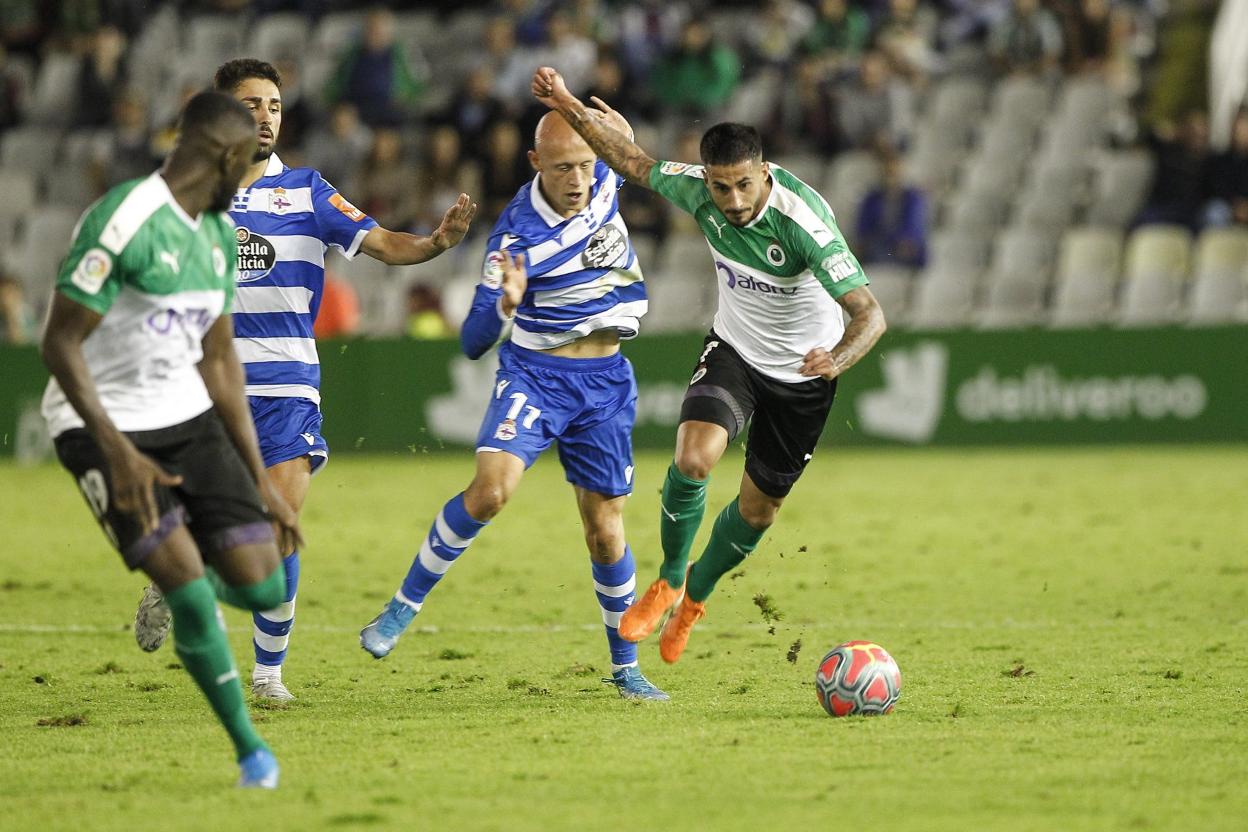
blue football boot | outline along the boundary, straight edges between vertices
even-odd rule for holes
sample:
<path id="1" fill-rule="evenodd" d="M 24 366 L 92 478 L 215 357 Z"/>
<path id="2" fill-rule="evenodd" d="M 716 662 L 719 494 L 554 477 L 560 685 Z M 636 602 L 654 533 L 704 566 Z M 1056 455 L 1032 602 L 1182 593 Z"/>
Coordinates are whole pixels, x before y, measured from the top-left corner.
<path id="1" fill-rule="evenodd" d="M 360 643 L 362 648 L 378 659 L 384 658 L 393 650 L 399 638 L 417 614 L 410 606 L 396 599 L 392 598 L 382 612 L 360 631 Z"/>
<path id="2" fill-rule="evenodd" d="M 260 748 L 244 757 L 239 761 L 240 769 L 240 778 L 237 785 L 241 788 L 277 789 L 279 774 L 279 768 L 273 753 L 266 748 Z"/>
<path id="3" fill-rule="evenodd" d="M 637 666 L 630 666 L 614 672 L 612 678 L 602 680 L 606 683 L 615 685 L 621 697 L 628 700 L 641 701 L 670 701 L 670 696 L 652 684 L 641 672 Z"/>

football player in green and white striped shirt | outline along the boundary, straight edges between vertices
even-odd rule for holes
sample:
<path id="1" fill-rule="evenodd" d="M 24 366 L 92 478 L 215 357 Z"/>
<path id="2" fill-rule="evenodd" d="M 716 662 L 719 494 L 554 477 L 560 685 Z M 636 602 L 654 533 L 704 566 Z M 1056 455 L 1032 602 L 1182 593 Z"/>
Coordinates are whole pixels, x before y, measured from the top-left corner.
<path id="1" fill-rule="evenodd" d="M 217 599 L 250 610 L 271 609 L 285 597 L 285 577 L 272 520 L 285 541 L 299 539 L 296 516 L 273 486 L 264 468 L 244 391 L 243 372 L 234 351 L 230 311 L 236 277 L 234 226 L 226 214 L 238 180 L 256 148 L 255 128 L 248 110 L 228 96 L 208 91 L 192 97 L 181 116 L 179 140 L 161 171 L 114 187 L 82 216 L 59 274 L 41 353 L 52 375 L 42 405 L 60 462 L 75 480 L 103 530 L 130 569 L 142 569 L 162 591 L 172 613 L 175 645 L 180 661 L 204 693 L 233 742 L 241 771 L 240 786 L 274 788 L 279 777 L 276 759 L 251 724 L 226 635 L 218 618 Z"/>
<path id="2" fill-rule="evenodd" d="M 603 161 L 631 181 L 652 189 L 694 217 L 708 243 L 719 293 L 717 313 L 683 401 L 675 457 L 663 486 L 660 525 L 664 559 L 659 578 L 623 615 L 618 632 L 628 640 L 641 641 L 674 605 L 660 636 L 660 654 L 668 663 L 678 660 L 717 580 L 753 551 L 813 454 L 834 398 L 837 378 L 870 350 L 886 329 L 883 313 L 867 286 L 868 279 L 850 251 L 824 198 L 792 174 L 763 160 L 760 134 L 750 126 L 726 123 L 709 128 L 700 142 L 701 165 L 655 160 L 609 124 L 610 107 L 595 97 L 591 109 L 570 93 L 556 70 L 543 66 L 533 76 L 532 91 L 538 99 L 564 116 Z M 719 513 L 703 556 L 686 570 L 690 546 L 703 516 L 708 477 L 731 441 L 748 423 L 747 456 L 739 496 Z"/>

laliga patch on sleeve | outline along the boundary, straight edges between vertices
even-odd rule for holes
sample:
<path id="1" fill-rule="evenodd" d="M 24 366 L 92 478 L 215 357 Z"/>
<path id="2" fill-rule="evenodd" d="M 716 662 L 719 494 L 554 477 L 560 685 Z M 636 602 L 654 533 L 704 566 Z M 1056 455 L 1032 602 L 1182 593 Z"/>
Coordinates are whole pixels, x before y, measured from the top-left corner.
<path id="1" fill-rule="evenodd" d="M 501 287 L 502 280 L 504 259 L 502 253 L 496 250 L 488 253 L 485 259 L 483 272 L 482 283 L 487 287 L 493 289 L 497 289 Z"/>
<path id="2" fill-rule="evenodd" d="M 359 222 L 365 217 L 364 213 L 353 205 L 338 193 L 334 193 L 329 199 L 330 204 L 354 222 Z"/>
<path id="3" fill-rule="evenodd" d="M 690 164 L 684 163 L 667 161 L 660 164 L 660 173 L 667 175 L 678 175 L 684 172 L 690 168 Z"/>
<path id="4" fill-rule="evenodd" d="M 104 249 L 94 248 L 86 252 L 73 272 L 71 276 L 72 283 L 87 294 L 95 295 L 100 291 L 112 268 L 112 258 Z"/>

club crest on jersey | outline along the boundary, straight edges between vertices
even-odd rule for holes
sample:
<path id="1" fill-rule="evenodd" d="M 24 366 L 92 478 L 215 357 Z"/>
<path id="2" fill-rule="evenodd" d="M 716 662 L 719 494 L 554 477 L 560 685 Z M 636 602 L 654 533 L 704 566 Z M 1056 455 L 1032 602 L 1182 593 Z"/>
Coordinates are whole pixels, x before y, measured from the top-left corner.
<path id="1" fill-rule="evenodd" d="M 276 262 L 276 249 L 270 240 L 241 226 L 234 230 L 238 247 L 238 283 L 245 283 L 261 279 L 271 272 Z"/>
<path id="2" fill-rule="evenodd" d="M 780 267 L 784 265 L 787 259 L 785 253 L 777 241 L 773 240 L 766 250 L 766 257 L 769 263 L 776 267 Z"/>
<path id="3" fill-rule="evenodd" d="M 582 262 L 586 268 L 604 268 L 620 260 L 627 253 L 627 242 L 622 232 L 615 225 L 604 225 L 593 234 L 588 241 L 582 255 Z"/>
<path id="4" fill-rule="evenodd" d="M 517 434 L 515 419 L 508 418 L 500 422 L 493 437 L 501 441 L 509 441 L 514 439 Z"/>
<path id="5" fill-rule="evenodd" d="M 271 191 L 269 200 L 270 204 L 269 213 L 283 214 L 294 205 L 286 196 L 286 189 L 279 187 Z"/>

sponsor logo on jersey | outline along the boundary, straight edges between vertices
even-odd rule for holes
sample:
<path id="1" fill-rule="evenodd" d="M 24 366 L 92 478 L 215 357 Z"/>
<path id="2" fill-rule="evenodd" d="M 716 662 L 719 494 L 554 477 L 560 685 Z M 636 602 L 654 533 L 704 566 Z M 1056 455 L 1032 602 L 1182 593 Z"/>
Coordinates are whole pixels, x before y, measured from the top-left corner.
<path id="1" fill-rule="evenodd" d="M 166 335 L 173 331 L 174 327 L 179 325 L 185 330 L 198 336 L 207 330 L 213 321 L 214 317 L 209 309 L 203 308 L 189 308 L 185 310 L 165 309 L 153 313 L 145 320 L 151 329 L 161 335 Z"/>
<path id="2" fill-rule="evenodd" d="M 276 262 L 276 251 L 272 242 L 242 226 L 235 229 L 235 235 L 238 246 L 238 273 L 237 282 L 244 283 L 261 279 L 270 273 Z"/>
<path id="3" fill-rule="evenodd" d="M 508 418 L 500 422 L 493 437 L 501 441 L 509 441 L 515 438 L 517 434 L 516 427 L 516 420 Z"/>
<path id="4" fill-rule="evenodd" d="M 99 292 L 112 269 L 112 258 L 104 249 L 94 248 L 86 252 L 73 272 L 71 278 L 73 284 L 86 293 L 93 295 Z"/>
<path id="5" fill-rule="evenodd" d="M 270 203 L 269 212 L 281 215 L 285 213 L 289 208 L 293 207 L 293 203 L 288 199 L 284 188 L 279 187 L 272 190 L 270 194 Z"/>
<path id="6" fill-rule="evenodd" d="M 624 475 L 626 483 L 631 484 L 634 470 L 634 465 L 627 465 L 624 470 Z"/>
<path id="7" fill-rule="evenodd" d="M 742 291 L 751 291 L 766 295 L 792 297 L 797 293 L 799 286 L 784 287 L 773 284 L 745 275 L 739 274 L 725 263 L 717 260 L 715 264 L 717 271 L 724 275 L 727 285 L 731 289 Z"/>
<path id="8" fill-rule="evenodd" d="M 627 253 L 627 242 L 622 232 L 615 225 L 603 225 L 590 238 L 583 252 L 582 261 L 586 268 L 604 268 L 621 259 Z"/>
<path id="9" fill-rule="evenodd" d="M 500 249 L 505 249 L 520 240 L 520 237 L 512 233 L 504 232 L 501 239 L 500 245 Z"/>
<path id="10" fill-rule="evenodd" d="M 329 203 L 347 217 L 354 222 L 359 222 L 367 216 L 338 193 L 334 193 L 329 199 Z"/>
<path id="11" fill-rule="evenodd" d="M 485 258 L 483 273 L 482 282 L 486 287 L 493 289 L 497 289 L 501 287 L 503 271 L 504 257 L 500 251 L 490 251 Z"/>
<path id="12" fill-rule="evenodd" d="M 722 239 L 722 232 L 727 226 L 727 222 L 721 223 L 717 221 L 713 210 L 708 213 L 707 218 L 710 223 L 715 227 L 719 239 Z"/>

